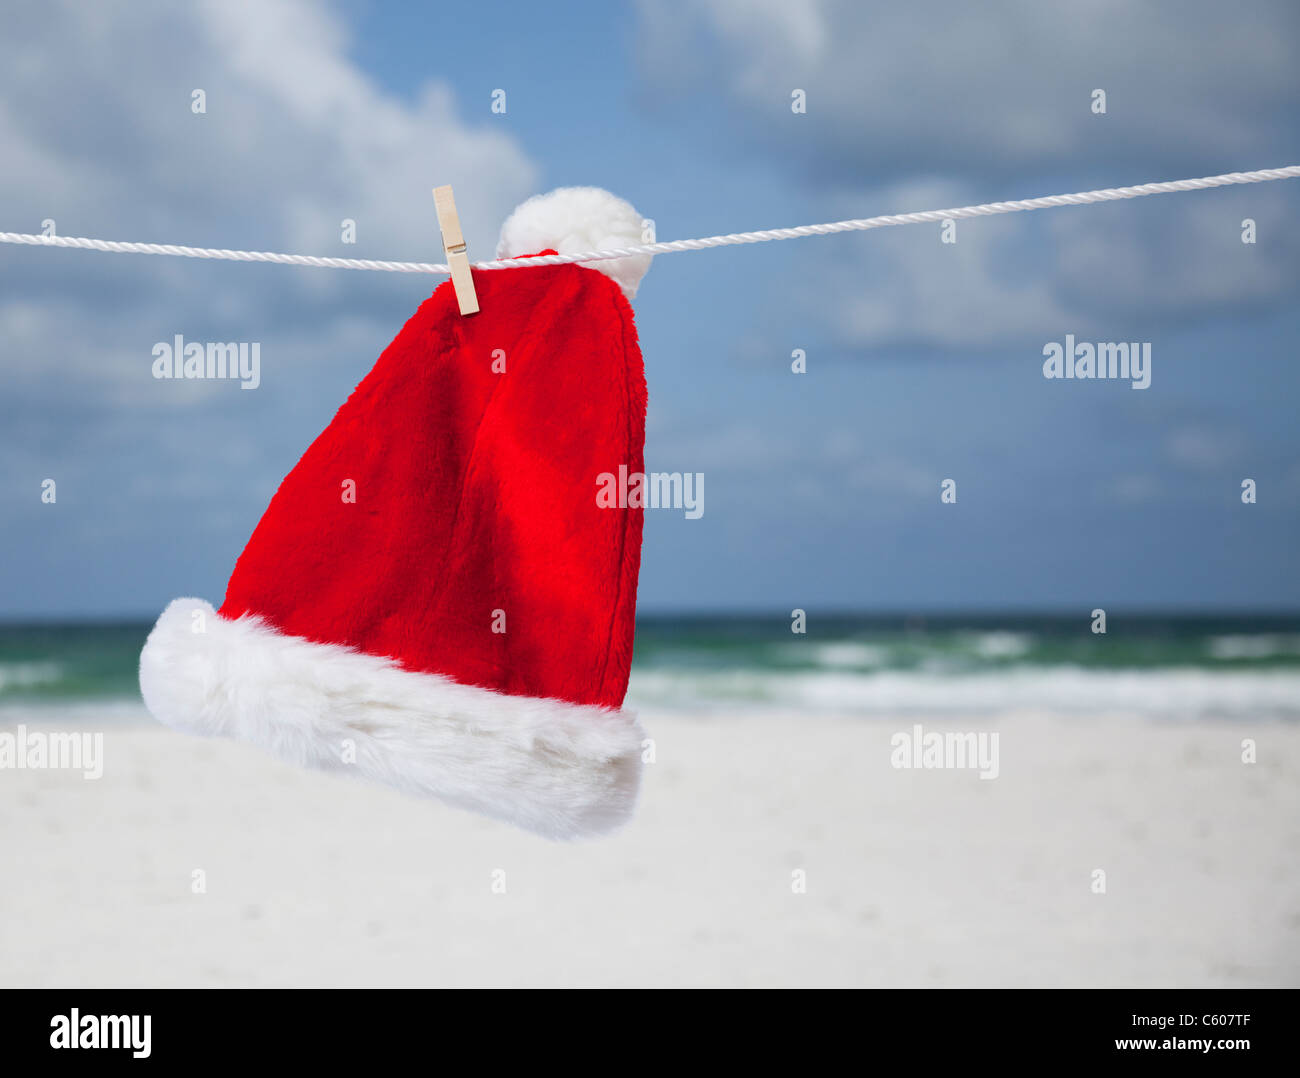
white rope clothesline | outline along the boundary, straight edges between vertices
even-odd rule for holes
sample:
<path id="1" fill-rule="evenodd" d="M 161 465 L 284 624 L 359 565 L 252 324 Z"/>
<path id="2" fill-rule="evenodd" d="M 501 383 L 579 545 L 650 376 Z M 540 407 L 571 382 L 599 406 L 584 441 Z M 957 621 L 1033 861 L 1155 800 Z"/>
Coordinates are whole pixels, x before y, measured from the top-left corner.
<path id="1" fill-rule="evenodd" d="M 1035 198 L 794 227 L 645 244 L 578 253 L 475 262 L 471 268 L 485 270 L 577 263 L 648 254 L 652 255 L 872 229 L 903 224 L 923 223 L 1135 198 L 1150 195 L 1300 177 L 1300 164 L 1286 167 Z M 447 264 L 383 261 L 206 248 L 172 245 L 0 232 L 0 243 L 91 249 L 100 251 L 253 262 L 264 262 L 317 267 L 411 273 L 450 274 Z"/>

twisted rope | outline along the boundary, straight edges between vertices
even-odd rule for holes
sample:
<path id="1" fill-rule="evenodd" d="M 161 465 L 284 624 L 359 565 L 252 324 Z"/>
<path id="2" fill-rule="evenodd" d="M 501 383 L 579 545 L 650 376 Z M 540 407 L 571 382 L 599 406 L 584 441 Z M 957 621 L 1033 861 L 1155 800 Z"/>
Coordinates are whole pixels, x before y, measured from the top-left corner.
<path id="1" fill-rule="evenodd" d="M 1286 167 L 1067 194 L 819 224 L 645 244 L 578 253 L 473 262 L 473 269 L 485 270 L 579 263 L 642 255 L 652 255 L 865 230 L 891 226 L 985 216 L 1135 198 L 1159 194 L 1300 177 L 1300 164 Z M 449 274 L 446 264 L 368 260 L 193 247 L 172 245 L 0 232 L 0 243 L 52 246 L 122 253 L 181 256 L 193 258 L 272 263 L 330 268 L 411 273 Z"/>

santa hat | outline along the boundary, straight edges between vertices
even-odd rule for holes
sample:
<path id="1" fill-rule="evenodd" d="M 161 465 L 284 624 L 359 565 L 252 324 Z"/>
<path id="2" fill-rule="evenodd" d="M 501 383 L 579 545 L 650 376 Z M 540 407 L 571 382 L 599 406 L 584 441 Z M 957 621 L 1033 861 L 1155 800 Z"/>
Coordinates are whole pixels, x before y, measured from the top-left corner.
<path id="1" fill-rule="evenodd" d="M 640 780 L 643 731 L 623 706 L 632 652 L 643 517 L 641 510 L 597 505 L 599 475 L 642 471 L 646 388 L 629 300 L 651 259 L 647 257 L 474 272 L 481 313 L 461 317 L 451 282 L 443 283 L 420 307 L 282 483 L 234 568 L 221 609 L 193 597 L 174 600 L 159 618 L 141 654 L 140 681 L 145 704 L 156 718 L 175 729 L 252 741 L 293 763 L 361 775 L 560 838 L 608 831 L 631 816 Z M 597 188 L 571 188 L 530 199 L 504 225 L 497 257 L 598 249 L 642 242 L 642 219 L 630 205 Z"/>

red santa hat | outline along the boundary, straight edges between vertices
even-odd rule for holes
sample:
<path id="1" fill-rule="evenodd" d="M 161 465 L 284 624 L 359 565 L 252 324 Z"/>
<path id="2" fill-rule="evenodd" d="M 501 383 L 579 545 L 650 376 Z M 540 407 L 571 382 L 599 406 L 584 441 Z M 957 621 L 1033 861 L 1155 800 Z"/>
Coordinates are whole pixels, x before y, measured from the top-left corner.
<path id="1" fill-rule="evenodd" d="M 589 263 L 474 272 L 481 313 L 463 318 L 449 281 L 421 306 L 281 484 L 233 570 L 221 609 L 193 597 L 174 600 L 159 618 L 141 654 L 140 681 L 145 704 L 157 719 L 178 730 L 254 741 L 290 763 L 364 775 L 410 793 L 428 794 L 557 839 L 605 832 L 630 817 L 639 787 L 643 731 L 623 705 L 631 661 L 643 515 L 640 509 L 601 507 L 596 496 L 601 473 L 642 472 L 646 385 L 629 301 L 651 260 L 647 256 Z M 504 224 L 497 257 L 597 249 L 642 242 L 642 219 L 630 205 L 597 188 L 571 188 L 530 199 Z"/>

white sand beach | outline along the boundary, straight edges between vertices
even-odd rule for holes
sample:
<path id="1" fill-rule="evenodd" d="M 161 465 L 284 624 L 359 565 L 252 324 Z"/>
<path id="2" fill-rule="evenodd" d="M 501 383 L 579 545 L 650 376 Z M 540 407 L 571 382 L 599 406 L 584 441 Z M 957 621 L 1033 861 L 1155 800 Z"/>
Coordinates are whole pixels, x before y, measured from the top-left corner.
<path id="1" fill-rule="evenodd" d="M 636 821 L 613 838 L 561 846 L 455 810 L 342 778 L 295 770 L 241 744 L 191 739 L 140 720 L 97 722 L 93 708 L 65 711 L 69 729 L 104 730 L 105 774 L 93 782 L 66 770 L 0 770 L 4 879 L 0 889 L 0 984 L 19 986 L 1300 986 L 1300 728 L 1283 724 L 1162 724 L 1135 719 L 1007 715 L 979 727 L 1000 733 L 1000 776 L 984 782 L 972 771 L 893 769 L 889 737 L 913 723 L 803 717 L 642 715 L 657 745 Z M 25 722 L 49 729 L 49 711 L 0 712 L 0 732 Z M 1257 739 L 1258 762 L 1241 763 L 1241 738 Z M 1095 869 L 1106 872 L 1106 893 L 1092 892 Z M 795 870 L 806 872 L 806 894 L 791 888 Z M 206 893 L 191 888 L 196 869 L 205 875 Z"/>

